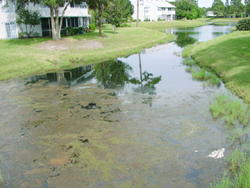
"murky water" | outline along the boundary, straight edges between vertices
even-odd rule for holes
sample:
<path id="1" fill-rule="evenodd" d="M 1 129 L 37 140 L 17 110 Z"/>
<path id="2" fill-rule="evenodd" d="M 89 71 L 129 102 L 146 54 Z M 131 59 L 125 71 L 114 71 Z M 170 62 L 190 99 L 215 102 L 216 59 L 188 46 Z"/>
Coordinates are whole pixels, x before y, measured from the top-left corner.
<path id="1" fill-rule="evenodd" d="M 141 54 L 132 55 L 128 57 L 102 63 L 44 75 L 34 76 L 28 79 L 17 81 L 1 82 L 0 137 L 0 161 L 1 173 L 6 187 L 167 187 L 171 188 L 194 187 L 206 187 L 223 175 L 225 166 L 224 159 L 214 159 L 206 157 L 214 150 L 226 148 L 225 156 L 231 152 L 227 143 L 224 122 L 213 119 L 209 111 L 209 100 L 219 93 L 229 93 L 223 85 L 219 87 L 205 87 L 202 82 L 192 80 L 192 76 L 185 71 L 186 66 L 182 65 L 182 58 L 178 55 L 186 44 L 208 40 L 230 32 L 230 26 L 206 26 L 191 29 L 177 29 L 169 31 L 178 34 L 177 43 L 171 43 L 144 50 Z"/>

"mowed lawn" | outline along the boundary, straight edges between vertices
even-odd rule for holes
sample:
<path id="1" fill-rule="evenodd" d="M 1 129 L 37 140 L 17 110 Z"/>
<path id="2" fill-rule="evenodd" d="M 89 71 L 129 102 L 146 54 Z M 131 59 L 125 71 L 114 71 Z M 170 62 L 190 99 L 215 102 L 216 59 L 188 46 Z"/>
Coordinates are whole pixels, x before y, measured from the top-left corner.
<path id="1" fill-rule="evenodd" d="M 190 52 L 193 58 L 202 66 L 207 67 L 213 70 L 216 74 L 220 76 L 226 84 L 226 86 L 230 89 L 240 97 L 244 99 L 246 102 L 250 103 L 250 49 L 250 31 L 238 31 L 230 34 L 219 37 L 207 42 L 201 43 L 193 47 Z"/>
<path id="2" fill-rule="evenodd" d="M 133 53 L 140 52 L 142 48 L 148 47 L 162 42 L 166 42 L 174 39 L 174 35 L 168 34 L 145 28 L 118 28 L 117 32 L 114 36 L 110 25 L 104 25 L 103 32 L 104 37 L 98 37 L 98 30 L 92 33 L 83 34 L 64 38 L 56 43 L 49 38 L 20 39 L 0 40 L 0 49 L 1 53 L 0 60 L 0 80 L 4 80 L 16 77 L 35 74 L 40 74 L 45 72 L 67 67 L 68 66 L 74 64 L 88 64 L 102 60 L 116 58 L 122 56 L 128 55 Z"/>

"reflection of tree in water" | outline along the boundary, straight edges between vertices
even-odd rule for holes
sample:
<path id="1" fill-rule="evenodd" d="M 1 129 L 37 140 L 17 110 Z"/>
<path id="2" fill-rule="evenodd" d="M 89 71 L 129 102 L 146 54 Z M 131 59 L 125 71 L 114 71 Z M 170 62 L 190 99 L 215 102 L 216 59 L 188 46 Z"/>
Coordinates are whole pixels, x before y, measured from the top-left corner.
<path id="1" fill-rule="evenodd" d="M 56 75 L 57 75 L 57 79 L 58 85 L 68 85 L 67 81 L 65 77 L 64 72 L 57 72 Z"/>
<path id="2" fill-rule="evenodd" d="M 120 88 L 122 89 L 125 85 L 125 84 L 130 82 L 130 74 L 128 74 L 132 71 L 132 67 L 125 63 L 119 60 L 110 60 L 112 61 L 103 62 L 105 63 L 96 64 L 94 68 L 95 70 L 94 74 L 96 75 L 97 81 L 103 85 L 104 85 L 105 88 Z"/>
<path id="3" fill-rule="evenodd" d="M 193 44 L 197 41 L 196 40 L 188 35 L 186 31 L 185 33 L 177 33 L 177 37 L 176 41 L 175 41 L 178 46 L 180 47 L 184 47 L 188 45 L 189 44 Z"/>
<path id="4" fill-rule="evenodd" d="M 132 89 L 136 92 L 141 93 L 156 94 L 155 91 L 155 85 L 159 83 L 161 80 L 161 78 L 162 76 L 155 77 L 154 78 L 152 73 L 147 73 L 149 72 L 145 71 L 142 73 L 141 62 L 141 58 L 139 53 L 139 61 L 140 75 L 140 79 L 132 78 L 130 81 L 130 83 L 137 85 L 141 85 L 139 87 Z"/>

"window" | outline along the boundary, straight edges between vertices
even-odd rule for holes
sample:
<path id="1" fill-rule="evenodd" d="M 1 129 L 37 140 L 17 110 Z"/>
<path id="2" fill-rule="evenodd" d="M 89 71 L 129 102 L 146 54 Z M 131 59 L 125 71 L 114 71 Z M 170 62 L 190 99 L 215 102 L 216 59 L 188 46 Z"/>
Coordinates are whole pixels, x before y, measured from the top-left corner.
<path id="1" fill-rule="evenodd" d="M 86 10 L 87 6 L 86 2 L 82 2 L 84 3 L 80 4 L 80 8 L 85 8 Z"/>
<path id="2" fill-rule="evenodd" d="M 172 11 L 172 8 L 168 8 L 168 11 Z"/>
<path id="3" fill-rule="evenodd" d="M 16 26 L 15 22 L 11 22 L 9 23 L 5 23 L 6 30 L 7 38 L 17 38 Z"/>
<path id="4" fill-rule="evenodd" d="M 14 4 L 5 2 L 6 1 L 2 1 L 2 11 L 3 13 L 10 12 L 14 12 L 15 9 Z"/>

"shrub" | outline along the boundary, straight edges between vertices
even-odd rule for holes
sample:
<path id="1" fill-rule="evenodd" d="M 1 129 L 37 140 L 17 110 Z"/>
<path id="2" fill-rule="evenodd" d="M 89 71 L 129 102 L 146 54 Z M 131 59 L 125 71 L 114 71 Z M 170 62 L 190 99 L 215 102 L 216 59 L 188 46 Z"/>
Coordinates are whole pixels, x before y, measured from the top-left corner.
<path id="1" fill-rule="evenodd" d="M 83 27 L 79 27 L 78 30 L 78 34 L 83 34 Z"/>
<path id="2" fill-rule="evenodd" d="M 96 27 L 94 23 L 90 24 L 89 25 L 89 29 L 95 31 Z"/>
<path id="3" fill-rule="evenodd" d="M 67 27 L 65 28 L 67 35 L 74 35 L 74 31 L 75 32 L 73 27 Z"/>
<path id="4" fill-rule="evenodd" d="M 240 31 L 245 30 L 250 30 L 250 19 L 248 18 L 246 19 L 241 20 L 237 23 L 236 28 L 236 29 Z"/>
<path id="5" fill-rule="evenodd" d="M 33 33 L 32 36 L 36 38 L 40 36 L 41 35 L 37 32 Z"/>

